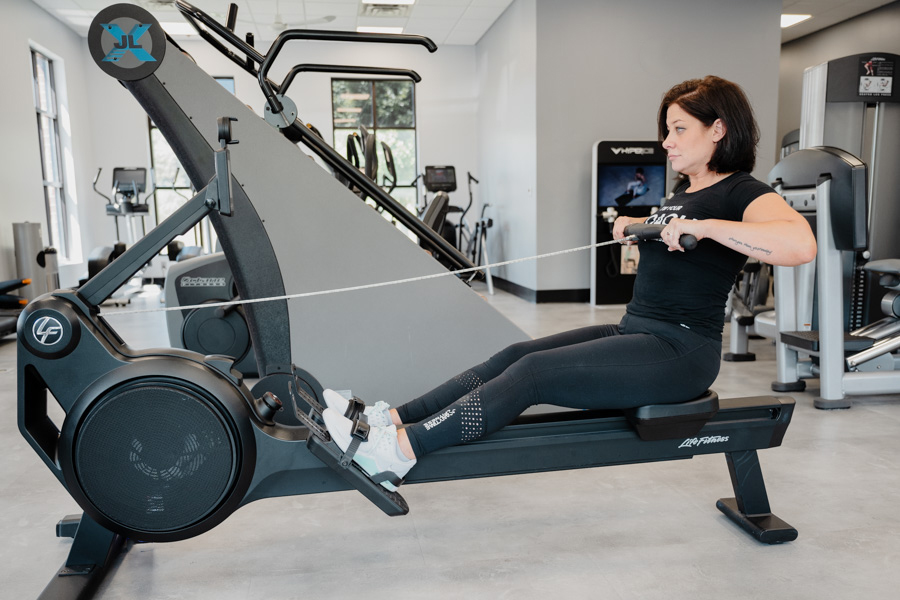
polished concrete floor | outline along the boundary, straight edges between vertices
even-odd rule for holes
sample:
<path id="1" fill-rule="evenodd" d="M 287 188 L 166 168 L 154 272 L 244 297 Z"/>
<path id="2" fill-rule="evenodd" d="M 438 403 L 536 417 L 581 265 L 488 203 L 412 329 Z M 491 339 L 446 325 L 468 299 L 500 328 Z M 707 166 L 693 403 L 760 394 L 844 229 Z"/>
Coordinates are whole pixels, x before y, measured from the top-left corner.
<path id="1" fill-rule="evenodd" d="M 900 396 L 858 400 L 850 410 L 820 411 L 812 407 L 815 380 L 807 393 L 795 394 L 798 406 L 782 447 L 759 453 L 773 512 L 800 530 L 797 541 L 770 547 L 754 541 L 714 508 L 716 499 L 733 494 L 725 462 L 720 454 L 690 460 L 410 486 L 402 491 L 411 508 L 409 516 L 389 519 L 355 491 L 260 501 L 243 508 L 214 530 L 191 540 L 169 544 L 129 544 L 97 596 L 107 599 L 196 599 L 559 598 L 600 598 L 612 600 L 891 599 L 900 598 Z M 55 522 L 78 507 L 18 433 L 16 422 L 15 340 L 11 336 L 0 341 L 0 401 L 7 417 L 0 426 L 0 599 L 35 599 L 66 557 L 72 542 L 54 537 Z M 601 309 L 582 304 L 534 305 L 500 292 L 487 300 L 534 337 L 587 324 L 618 320 L 622 307 Z M 715 388 L 722 397 L 768 394 L 774 374 L 774 348 L 769 341 L 754 341 L 755 363 L 724 363 Z M 148 346 L 166 342 L 161 314 L 109 317 L 130 344 Z"/>

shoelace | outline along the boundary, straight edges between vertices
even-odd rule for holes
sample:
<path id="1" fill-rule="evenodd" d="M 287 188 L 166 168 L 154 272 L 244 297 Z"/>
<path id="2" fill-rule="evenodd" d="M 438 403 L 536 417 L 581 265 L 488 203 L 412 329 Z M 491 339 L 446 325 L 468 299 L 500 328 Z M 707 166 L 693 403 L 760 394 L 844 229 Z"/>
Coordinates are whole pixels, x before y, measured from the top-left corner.
<path id="1" fill-rule="evenodd" d="M 368 442 L 371 446 L 373 453 L 381 451 L 384 446 L 391 445 L 393 440 L 388 427 L 375 427 L 370 430 L 370 436 Z"/>
<path id="2" fill-rule="evenodd" d="M 370 418 L 377 415 L 380 419 L 384 418 L 384 428 L 392 424 L 388 411 L 389 411 L 389 405 L 383 401 L 378 401 L 371 408 L 371 412 L 366 414 Z"/>

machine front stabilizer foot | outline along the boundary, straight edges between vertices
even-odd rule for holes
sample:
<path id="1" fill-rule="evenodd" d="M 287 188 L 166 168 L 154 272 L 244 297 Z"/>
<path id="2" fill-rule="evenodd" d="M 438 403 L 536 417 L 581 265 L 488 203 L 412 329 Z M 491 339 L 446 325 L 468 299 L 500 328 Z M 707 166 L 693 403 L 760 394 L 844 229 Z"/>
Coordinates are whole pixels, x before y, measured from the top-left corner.
<path id="1" fill-rule="evenodd" d="M 92 597 L 109 571 L 112 564 L 123 549 L 126 539 L 104 528 L 85 515 L 79 519 L 67 561 L 62 566 L 44 589 L 38 600 L 86 600 Z M 73 526 L 73 517 L 66 517 L 61 535 L 69 535 Z"/>
<path id="2" fill-rule="evenodd" d="M 717 501 L 716 506 L 721 512 L 760 542 L 768 544 L 776 544 L 793 541 L 798 537 L 798 531 L 775 515 L 770 513 L 759 515 L 746 515 L 739 510 L 736 498 L 722 498 Z"/>

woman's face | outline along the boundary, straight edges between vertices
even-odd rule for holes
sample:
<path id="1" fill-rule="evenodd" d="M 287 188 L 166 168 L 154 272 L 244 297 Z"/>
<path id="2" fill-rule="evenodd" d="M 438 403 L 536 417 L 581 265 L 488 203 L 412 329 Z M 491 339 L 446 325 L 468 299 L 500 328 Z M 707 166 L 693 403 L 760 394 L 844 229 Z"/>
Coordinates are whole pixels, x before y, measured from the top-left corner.
<path id="1" fill-rule="evenodd" d="M 720 120 L 708 127 L 677 104 L 672 104 L 667 108 L 666 123 L 669 133 L 663 142 L 663 146 L 672 165 L 673 170 L 691 176 L 705 173 L 708 169 L 708 164 L 716 148 L 716 144 L 724 135 L 723 127 Z"/>

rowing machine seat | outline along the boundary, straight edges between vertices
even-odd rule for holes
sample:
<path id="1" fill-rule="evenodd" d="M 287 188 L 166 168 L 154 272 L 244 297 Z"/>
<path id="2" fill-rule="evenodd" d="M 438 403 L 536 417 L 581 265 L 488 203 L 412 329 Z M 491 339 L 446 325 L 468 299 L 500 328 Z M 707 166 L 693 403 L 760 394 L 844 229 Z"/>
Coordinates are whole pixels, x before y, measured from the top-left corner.
<path id="1" fill-rule="evenodd" d="M 717 394 L 709 389 L 705 394 L 691 401 L 680 403 L 646 405 L 624 411 L 626 418 L 635 428 L 640 438 L 646 441 L 652 441 L 692 436 L 698 433 L 709 419 L 717 413 L 719 408 L 719 400 Z"/>

